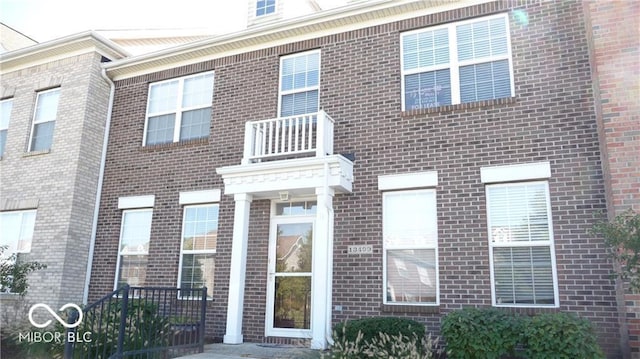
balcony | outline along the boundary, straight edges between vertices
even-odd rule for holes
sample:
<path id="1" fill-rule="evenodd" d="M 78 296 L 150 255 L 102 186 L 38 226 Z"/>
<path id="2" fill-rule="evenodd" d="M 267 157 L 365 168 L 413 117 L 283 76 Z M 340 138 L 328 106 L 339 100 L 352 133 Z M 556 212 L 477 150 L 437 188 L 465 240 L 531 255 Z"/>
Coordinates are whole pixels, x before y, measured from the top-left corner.
<path id="1" fill-rule="evenodd" d="M 333 154 L 333 140 L 334 120 L 323 111 L 301 115 L 256 121 L 250 121 L 246 123 L 244 149 L 242 164 L 248 164 L 277 159 L 305 157 L 315 154 L 316 157 L 322 157 Z"/>
<path id="2" fill-rule="evenodd" d="M 293 196 L 308 196 L 314 194 L 317 188 L 330 187 L 337 193 L 351 193 L 353 178 L 353 162 L 341 155 L 336 155 L 333 148 L 334 120 L 322 110 L 316 113 L 246 122 L 243 156 L 240 164 L 218 168 L 216 172 L 222 176 L 225 186 L 225 194 L 231 195 L 244 193 L 252 195 L 256 198 L 276 198 L 283 190 Z"/>

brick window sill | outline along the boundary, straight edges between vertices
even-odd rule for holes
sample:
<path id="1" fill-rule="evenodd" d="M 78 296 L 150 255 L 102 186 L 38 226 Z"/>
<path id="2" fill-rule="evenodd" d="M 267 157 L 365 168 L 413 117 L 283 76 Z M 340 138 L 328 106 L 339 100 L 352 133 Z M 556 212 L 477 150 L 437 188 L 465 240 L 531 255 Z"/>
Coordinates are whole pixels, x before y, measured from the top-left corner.
<path id="1" fill-rule="evenodd" d="M 209 143 L 209 137 L 201 138 L 183 141 L 160 144 L 149 145 L 143 146 L 139 148 L 141 152 L 152 152 L 182 147 L 187 147 L 200 145 Z"/>
<path id="2" fill-rule="evenodd" d="M 501 106 L 512 104 L 516 103 L 516 97 L 508 97 L 510 98 L 505 98 L 489 100 L 467 103 L 452 105 L 441 106 L 432 108 L 428 108 L 404 111 L 402 111 L 401 116 L 404 117 L 413 117 L 419 115 L 429 114 L 446 113 L 458 110 L 466 110 L 471 109 L 492 107 Z"/>
<path id="3" fill-rule="evenodd" d="M 407 305 L 394 305 L 382 304 L 381 309 L 382 313 L 440 313 L 440 305 L 427 306 Z"/>
<path id="4" fill-rule="evenodd" d="M 23 153 L 22 156 L 23 158 L 28 157 L 32 157 L 47 154 L 48 154 L 52 151 L 49 149 L 45 150 L 35 151 L 27 152 Z"/>

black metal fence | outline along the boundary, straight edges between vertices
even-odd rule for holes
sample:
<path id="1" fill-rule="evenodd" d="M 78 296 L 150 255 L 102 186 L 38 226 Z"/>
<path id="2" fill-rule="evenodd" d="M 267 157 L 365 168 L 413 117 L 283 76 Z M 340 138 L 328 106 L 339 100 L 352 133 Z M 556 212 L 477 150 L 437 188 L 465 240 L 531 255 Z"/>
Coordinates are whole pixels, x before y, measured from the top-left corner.
<path id="1" fill-rule="evenodd" d="M 68 323 L 76 323 L 81 319 L 77 327 L 67 329 L 65 347 L 65 359 L 88 358 L 96 359 L 125 358 L 170 358 L 203 351 L 204 341 L 207 288 L 192 289 L 141 287 L 124 286 L 83 309 L 82 318 L 75 311 L 70 315 Z"/>

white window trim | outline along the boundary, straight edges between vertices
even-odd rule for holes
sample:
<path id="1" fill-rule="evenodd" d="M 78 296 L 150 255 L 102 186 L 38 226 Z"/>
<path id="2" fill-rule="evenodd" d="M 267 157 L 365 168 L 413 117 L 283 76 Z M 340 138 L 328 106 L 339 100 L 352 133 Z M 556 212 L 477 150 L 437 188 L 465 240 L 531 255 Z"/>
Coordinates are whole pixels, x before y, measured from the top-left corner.
<path id="1" fill-rule="evenodd" d="M 382 191 L 417 188 L 436 187 L 438 184 L 438 175 L 437 171 L 427 171 L 423 172 L 415 172 L 402 174 L 386 175 L 378 176 L 378 189 Z"/>
<path id="2" fill-rule="evenodd" d="M 412 109 L 406 109 L 405 96 L 405 76 L 413 74 L 434 71 L 445 69 L 450 69 L 451 97 L 451 105 L 456 105 L 461 103 L 459 73 L 460 67 L 464 66 L 503 60 L 508 60 L 509 65 L 510 77 L 511 96 L 513 97 L 515 93 L 514 77 L 509 20 L 508 14 L 503 13 L 494 15 L 482 17 L 435 26 L 404 32 L 400 34 L 400 58 L 401 80 L 401 99 L 402 111 L 408 111 Z M 463 61 L 458 60 L 458 51 L 457 44 L 456 27 L 465 24 L 494 19 L 497 18 L 503 18 L 506 24 L 507 54 Z M 404 70 L 404 54 L 403 37 L 407 35 L 429 31 L 433 31 L 447 27 L 448 33 L 450 62 L 448 63 L 408 70 Z"/>
<path id="3" fill-rule="evenodd" d="M 36 124 L 43 124 L 49 122 L 57 122 L 57 113 L 59 106 L 59 102 L 61 94 L 60 88 L 56 87 L 51 89 L 37 92 L 35 105 L 34 107 L 31 124 L 31 128 L 28 145 L 28 152 L 33 152 L 33 137 Z M 41 95 L 47 93 L 51 92 L 58 92 L 58 102 L 56 110 L 56 115 L 52 120 L 42 121 L 37 121 L 36 116 L 38 109 L 38 105 Z M 53 132 L 52 134 L 52 146 L 53 144 Z M 42 150 L 47 152 L 50 149 Z"/>
<path id="4" fill-rule="evenodd" d="M 384 217 L 384 202 L 387 194 L 408 193 L 433 193 L 436 211 L 436 225 L 435 232 L 436 234 L 435 245 L 413 246 L 395 246 L 389 248 L 383 237 L 383 284 L 382 286 L 383 304 L 393 306 L 415 306 L 432 307 L 440 305 L 440 294 L 439 271 L 438 231 L 437 224 L 437 193 L 435 189 L 431 188 L 429 189 L 417 189 L 398 191 L 391 191 L 383 193 L 383 219 Z M 395 302 L 389 302 L 387 299 L 387 250 L 390 249 L 434 249 L 435 253 L 435 278 L 436 284 L 435 303 L 427 303 Z"/>
<path id="5" fill-rule="evenodd" d="M 537 162 L 533 163 L 529 163 L 486 167 L 481 167 L 481 183 L 498 183 L 514 181 L 520 181 L 540 179 L 547 179 L 551 177 L 550 162 Z"/>
<path id="6" fill-rule="evenodd" d="M 182 119 L 182 114 L 187 111 L 202 109 L 213 106 L 211 101 L 208 105 L 198 106 L 182 107 L 184 84 L 185 80 L 195 77 L 201 76 L 205 76 L 209 74 L 213 75 L 213 80 L 214 92 L 215 90 L 215 76 L 214 71 L 208 71 L 186 76 L 150 83 L 148 88 L 147 103 L 145 117 L 145 121 L 142 146 L 147 146 L 147 135 L 149 118 L 159 116 L 171 114 L 175 114 L 174 133 L 171 143 L 175 143 L 180 141 L 180 134 Z M 176 105 L 173 109 L 173 111 L 166 111 L 151 113 L 149 113 L 149 108 L 151 101 L 151 91 L 152 87 L 158 85 L 178 81 L 178 91 L 176 95 Z"/>
<path id="7" fill-rule="evenodd" d="M 121 251 L 122 241 L 122 236 L 124 228 L 125 221 L 125 217 L 127 213 L 136 212 L 140 212 L 149 211 L 153 214 L 153 208 L 139 208 L 137 209 L 125 209 L 122 213 L 119 239 L 117 251 L 117 258 L 115 275 L 114 282 L 114 290 L 118 290 L 118 285 L 120 270 L 121 259 L 123 255 Z M 144 255 L 149 256 L 148 250 L 146 253 L 128 253 L 124 255 Z M 151 221 L 151 226 L 153 225 L 153 221 Z"/>
<path id="8" fill-rule="evenodd" d="M 155 195 L 147 195 L 145 196 L 140 196 L 118 197 L 118 209 L 125 209 L 146 208 L 153 208 L 155 200 Z"/>
<path id="9" fill-rule="evenodd" d="M 199 203 L 197 204 L 189 205 L 185 205 L 182 209 L 183 212 L 182 225 L 180 247 L 180 254 L 178 272 L 177 284 L 177 288 L 181 288 L 182 276 L 183 254 L 216 254 L 217 249 L 201 250 L 183 250 L 184 242 L 184 235 L 186 216 L 186 208 L 205 207 L 213 205 L 219 205 L 219 203 Z M 207 295 L 212 297 L 207 297 L 207 300 L 213 300 L 213 288 L 207 288 Z M 179 299 L 194 299 L 194 297 L 187 296 L 183 296 L 179 295 Z M 215 273 L 214 275 L 214 282 L 215 280 Z M 214 261 L 215 264 L 215 258 Z"/>
<path id="10" fill-rule="evenodd" d="M 492 297 L 492 306 L 497 307 L 543 308 L 559 308 L 559 295 L 557 269 L 555 250 L 555 243 L 553 229 L 553 225 L 550 201 L 550 194 L 547 180 L 543 181 L 534 181 L 510 183 L 500 183 L 490 184 L 485 186 L 485 193 L 487 201 L 487 222 L 489 249 L 491 293 Z M 495 291 L 494 268 L 493 249 L 496 247 L 502 248 L 517 247 L 549 247 L 550 251 L 554 292 L 554 305 L 527 304 L 507 304 L 497 303 Z M 546 188 L 545 194 L 546 196 L 547 214 L 549 230 L 549 241 L 513 242 L 501 243 L 491 241 L 490 224 L 491 215 L 490 212 L 488 188 L 492 187 L 515 186 L 520 186 L 524 184 L 544 184 Z"/>
<path id="11" fill-rule="evenodd" d="M 184 192 L 180 192 L 179 197 L 179 205 L 204 204 L 212 204 L 221 201 L 221 189 L 213 189 L 211 190 L 193 191 Z"/>
<path id="12" fill-rule="evenodd" d="M 322 61 L 321 50 L 317 49 L 293 54 L 284 56 L 281 56 L 280 60 L 279 69 L 278 92 L 278 104 L 277 113 L 279 118 L 281 113 L 282 107 L 282 97 L 288 95 L 298 93 L 302 93 L 317 90 L 318 94 L 318 112 L 320 109 L 320 90 Z M 284 60 L 291 58 L 303 56 L 307 56 L 314 53 L 318 53 L 318 85 L 284 91 L 280 90 L 282 89 L 283 65 Z M 300 114 L 295 116 L 301 116 Z"/>

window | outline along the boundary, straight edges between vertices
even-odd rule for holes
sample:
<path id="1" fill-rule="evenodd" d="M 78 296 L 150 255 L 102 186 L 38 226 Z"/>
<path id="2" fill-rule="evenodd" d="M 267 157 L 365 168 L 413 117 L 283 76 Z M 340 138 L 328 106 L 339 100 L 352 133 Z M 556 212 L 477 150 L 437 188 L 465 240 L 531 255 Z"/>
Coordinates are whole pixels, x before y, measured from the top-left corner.
<path id="1" fill-rule="evenodd" d="M 214 76 L 213 72 L 206 73 L 150 84 L 144 144 L 149 145 L 169 143 L 208 137 L 210 132 L 211 111 L 214 81 Z"/>
<path id="2" fill-rule="evenodd" d="M 216 252 L 219 208 L 219 204 L 207 204 L 203 205 L 184 206 L 184 211 L 182 235 L 181 259 L 179 280 L 178 287 L 182 288 L 182 293 L 188 293 L 190 288 L 200 288 L 206 285 L 208 299 L 212 299 L 214 280 L 215 256 Z"/>
<path id="3" fill-rule="evenodd" d="M 435 190 L 386 191 L 383 195 L 383 213 L 384 281 L 385 285 L 384 304 L 434 305 L 439 303 L 438 270 L 436 200 Z"/>
<path id="4" fill-rule="evenodd" d="M 7 250 L 4 252 L 6 256 L 16 253 L 30 253 L 35 224 L 36 210 L 27 210 L 25 211 L 13 211 L 0 213 L 0 246 L 8 246 Z"/>
<path id="5" fill-rule="evenodd" d="M 59 101 L 60 89 L 54 89 L 52 90 L 44 91 L 37 93 L 36 107 L 34 116 L 29 149 L 30 152 L 39 151 L 46 151 L 51 149 L 53 139 L 53 135 Z"/>
<path id="6" fill-rule="evenodd" d="M 411 110 L 509 97 L 514 96 L 508 20 L 506 13 L 493 16 L 408 32 L 401 35 L 402 91 L 403 110 Z"/>
<path id="7" fill-rule="evenodd" d="M 256 17 L 258 17 L 274 13 L 276 8 L 276 0 L 257 0 L 256 5 Z"/>
<path id="8" fill-rule="evenodd" d="M 319 86 L 320 64 L 320 51 L 310 51 L 305 53 L 288 56 L 281 58 L 280 75 L 280 80 L 279 111 L 280 117 L 284 117 L 317 112 L 319 109 Z"/>
<path id="9" fill-rule="evenodd" d="M 497 306 L 558 306 L 557 284 L 548 185 L 547 181 L 537 181 L 506 184 L 495 184 L 486 186 L 490 254 L 492 283 L 493 304 Z"/>
<path id="10" fill-rule="evenodd" d="M 5 147 L 6 145 L 8 128 L 10 120 L 11 113 L 13 100 L 10 99 L 0 101 L 0 159 L 4 154 Z"/>
<path id="11" fill-rule="evenodd" d="M 133 286 L 144 286 L 146 279 L 146 272 L 150 238 L 152 215 L 152 209 L 123 210 L 123 216 L 120 236 L 120 240 L 118 262 L 118 272 L 116 275 L 116 289 L 126 284 Z"/>

